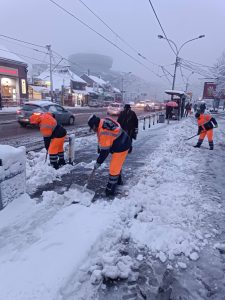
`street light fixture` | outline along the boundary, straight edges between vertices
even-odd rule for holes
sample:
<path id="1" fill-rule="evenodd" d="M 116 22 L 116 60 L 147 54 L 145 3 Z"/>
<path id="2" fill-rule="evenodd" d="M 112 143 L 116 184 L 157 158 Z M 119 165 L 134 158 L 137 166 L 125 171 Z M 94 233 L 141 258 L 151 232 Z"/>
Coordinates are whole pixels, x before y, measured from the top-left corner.
<path id="1" fill-rule="evenodd" d="M 172 87 L 172 90 L 174 90 L 176 75 L 177 65 L 178 67 L 179 62 L 179 58 L 178 56 L 180 52 L 184 45 L 185 45 L 190 42 L 198 39 L 203 38 L 206 36 L 204 35 L 200 35 L 197 37 L 189 40 L 185 42 L 181 45 L 179 49 L 178 48 L 174 41 L 173 41 L 170 39 L 168 39 L 161 35 L 158 35 L 158 38 L 161 39 L 165 39 L 171 42 L 174 46 L 176 50 L 175 52 L 174 50 L 176 57 L 175 66 L 174 71 Z"/>

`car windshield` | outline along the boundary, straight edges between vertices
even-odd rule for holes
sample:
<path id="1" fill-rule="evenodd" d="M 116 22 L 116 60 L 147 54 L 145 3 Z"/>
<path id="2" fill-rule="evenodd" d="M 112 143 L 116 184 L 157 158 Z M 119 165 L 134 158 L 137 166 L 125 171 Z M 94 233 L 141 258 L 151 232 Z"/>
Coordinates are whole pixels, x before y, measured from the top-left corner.
<path id="1" fill-rule="evenodd" d="M 28 111 L 44 111 L 44 109 L 39 106 L 31 104 L 25 104 L 22 108 L 23 110 Z"/>

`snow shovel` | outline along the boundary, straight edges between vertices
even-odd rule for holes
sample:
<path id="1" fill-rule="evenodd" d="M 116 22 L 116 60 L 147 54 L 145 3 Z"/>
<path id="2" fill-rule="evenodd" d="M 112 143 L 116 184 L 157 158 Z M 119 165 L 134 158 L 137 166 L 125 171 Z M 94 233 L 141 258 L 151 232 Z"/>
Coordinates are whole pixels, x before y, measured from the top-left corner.
<path id="1" fill-rule="evenodd" d="M 90 183 L 94 176 L 95 170 L 96 169 L 93 169 L 88 177 L 87 181 L 83 188 L 83 191 L 87 190 L 91 191 L 88 189 L 89 182 Z"/>
<path id="2" fill-rule="evenodd" d="M 95 195 L 95 191 L 88 189 L 88 186 L 94 175 L 95 171 L 95 169 L 93 169 L 88 177 L 86 184 L 83 186 L 73 183 L 70 188 L 74 188 L 78 190 L 83 193 L 88 192 L 91 196 L 92 200 L 93 199 Z M 74 204 L 79 203 L 79 202 L 74 201 L 70 204 Z"/>
<path id="3" fill-rule="evenodd" d="M 183 140 L 187 141 L 199 135 L 200 134 L 196 134 L 186 139 Z"/>
<path id="4" fill-rule="evenodd" d="M 46 151 L 45 162 L 43 163 L 46 163 L 48 155 L 48 150 Z"/>

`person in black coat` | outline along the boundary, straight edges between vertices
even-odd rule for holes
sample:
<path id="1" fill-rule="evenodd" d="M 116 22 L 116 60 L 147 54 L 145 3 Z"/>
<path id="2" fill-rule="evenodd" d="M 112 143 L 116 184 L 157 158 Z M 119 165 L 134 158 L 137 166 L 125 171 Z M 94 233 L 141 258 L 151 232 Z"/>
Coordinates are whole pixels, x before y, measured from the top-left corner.
<path id="1" fill-rule="evenodd" d="M 135 112 L 131 110 L 131 108 L 130 104 L 125 104 L 124 109 L 120 114 L 117 121 L 125 132 L 130 136 L 131 140 L 131 145 L 128 153 L 131 153 L 132 151 L 132 139 L 134 139 L 136 140 L 138 132 L 138 120 L 137 116 Z"/>
<path id="2" fill-rule="evenodd" d="M 0 94 L 0 110 L 2 110 L 2 100 L 1 91 Z"/>

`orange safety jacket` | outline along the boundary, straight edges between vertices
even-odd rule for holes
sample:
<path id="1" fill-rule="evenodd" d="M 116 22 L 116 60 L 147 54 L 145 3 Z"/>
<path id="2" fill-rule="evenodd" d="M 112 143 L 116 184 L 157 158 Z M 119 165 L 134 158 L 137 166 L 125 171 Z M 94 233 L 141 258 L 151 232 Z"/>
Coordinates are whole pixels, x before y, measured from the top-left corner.
<path id="1" fill-rule="evenodd" d="M 47 113 L 40 114 L 38 113 L 34 113 L 30 118 L 30 123 L 33 124 L 39 124 L 40 130 L 41 133 L 43 137 L 51 137 L 53 132 L 57 125 L 57 121 L 53 118 L 52 114 L 47 112 Z"/>
<path id="2" fill-rule="evenodd" d="M 99 124 L 97 133 L 98 139 L 98 144 L 100 152 L 97 162 L 101 164 L 106 158 L 110 152 L 113 153 L 120 153 L 129 150 L 131 143 L 130 137 L 127 134 L 121 127 L 119 123 L 114 120 L 110 118 L 104 118 L 106 119 L 101 119 Z"/>
<path id="3" fill-rule="evenodd" d="M 100 150 L 108 150 L 112 147 L 113 143 L 122 133 L 122 129 L 119 123 L 110 118 L 105 118 L 107 119 L 101 119 L 99 124 L 97 133 L 99 146 Z"/>
<path id="4" fill-rule="evenodd" d="M 213 129 L 213 124 L 216 125 L 217 125 L 217 123 L 215 119 L 209 114 L 200 114 L 200 117 L 198 119 L 198 125 L 201 133 L 201 131 L 207 131 L 211 129 Z"/>

